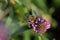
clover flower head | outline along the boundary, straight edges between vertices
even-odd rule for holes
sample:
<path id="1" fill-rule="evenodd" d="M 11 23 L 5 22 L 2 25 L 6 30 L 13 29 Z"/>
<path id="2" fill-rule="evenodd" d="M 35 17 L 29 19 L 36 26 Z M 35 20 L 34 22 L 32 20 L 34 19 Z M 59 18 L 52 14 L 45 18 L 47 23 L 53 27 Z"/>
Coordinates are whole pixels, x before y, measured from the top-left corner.
<path id="1" fill-rule="evenodd" d="M 48 28 L 49 30 L 51 25 L 50 22 L 48 22 L 41 17 L 38 17 L 33 21 L 28 22 L 30 23 L 30 25 L 35 32 L 39 33 L 43 33 L 47 31 Z"/>

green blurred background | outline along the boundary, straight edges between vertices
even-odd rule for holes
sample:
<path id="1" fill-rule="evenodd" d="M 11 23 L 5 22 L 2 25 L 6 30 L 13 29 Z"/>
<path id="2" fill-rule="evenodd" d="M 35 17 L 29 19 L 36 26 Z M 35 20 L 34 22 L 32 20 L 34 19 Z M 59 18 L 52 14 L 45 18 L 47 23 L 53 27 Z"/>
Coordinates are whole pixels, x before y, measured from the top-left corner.
<path id="1" fill-rule="evenodd" d="M 8 33 L 9 33 L 9 40 L 60 40 L 60 25 L 59 24 L 60 24 L 60 19 L 59 19 L 60 17 L 59 13 L 60 13 L 60 0 L 0 0 L 0 13 L 3 13 L 6 14 L 3 19 L 5 21 L 6 24 L 8 29 Z M 42 16 L 46 20 L 51 22 L 51 28 L 49 30 L 47 30 L 47 32 L 42 35 L 36 33 L 32 29 L 29 28 L 29 24 L 27 23 L 27 19 L 28 17 L 27 16 L 32 13 L 34 15 Z M 33 12 L 32 10 L 34 10 Z M 34 12 L 34 11 L 36 11 Z M 32 9 L 32 10 L 31 9 Z M 36 13 L 36 14 L 35 14 Z"/>

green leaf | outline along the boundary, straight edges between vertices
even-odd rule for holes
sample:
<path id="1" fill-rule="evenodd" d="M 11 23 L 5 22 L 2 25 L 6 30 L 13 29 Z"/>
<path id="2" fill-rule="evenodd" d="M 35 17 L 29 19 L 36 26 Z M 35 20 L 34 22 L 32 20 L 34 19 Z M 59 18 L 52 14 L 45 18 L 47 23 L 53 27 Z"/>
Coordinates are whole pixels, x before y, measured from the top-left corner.
<path id="1" fill-rule="evenodd" d="M 45 11 L 43 12 L 47 12 L 47 7 L 44 1 L 45 0 L 32 0 L 32 4 L 33 2 L 38 8 L 39 9 Z"/>
<path id="2" fill-rule="evenodd" d="M 11 36 L 14 37 L 18 36 L 20 34 L 29 29 L 27 25 L 25 25 L 19 28 L 18 29 L 18 30 L 14 32 Z"/>

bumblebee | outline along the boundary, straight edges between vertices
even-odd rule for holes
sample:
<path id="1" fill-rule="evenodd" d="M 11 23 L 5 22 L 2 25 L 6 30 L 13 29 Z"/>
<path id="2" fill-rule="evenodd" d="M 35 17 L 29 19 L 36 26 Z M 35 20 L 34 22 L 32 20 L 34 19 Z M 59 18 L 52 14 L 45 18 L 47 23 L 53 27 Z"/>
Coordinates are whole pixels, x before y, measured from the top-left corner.
<path id="1" fill-rule="evenodd" d="M 30 15 L 29 17 L 29 21 L 35 21 L 36 20 L 36 16 Z"/>

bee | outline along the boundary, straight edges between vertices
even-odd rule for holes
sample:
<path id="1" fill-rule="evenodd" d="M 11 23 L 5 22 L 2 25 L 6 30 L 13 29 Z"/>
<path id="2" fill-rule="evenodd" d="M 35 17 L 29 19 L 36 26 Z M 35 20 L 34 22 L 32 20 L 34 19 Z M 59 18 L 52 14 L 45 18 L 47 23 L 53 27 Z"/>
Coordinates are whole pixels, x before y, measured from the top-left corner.
<path id="1" fill-rule="evenodd" d="M 36 20 L 36 16 L 30 15 L 29 17 L 29 21 L 35 21 Z"/>

